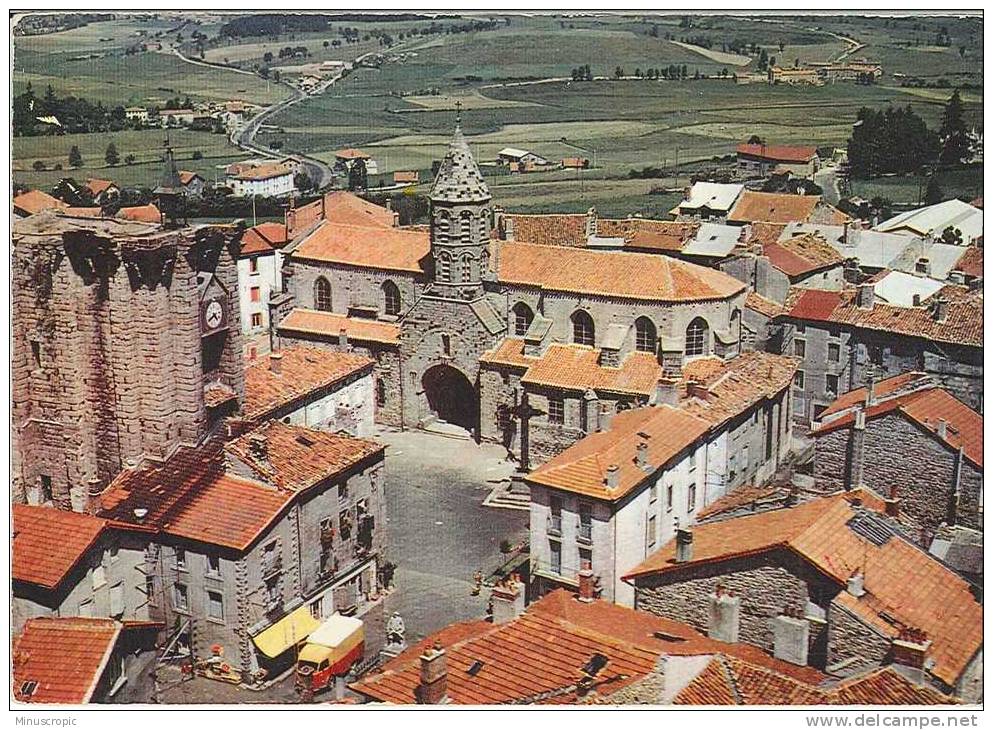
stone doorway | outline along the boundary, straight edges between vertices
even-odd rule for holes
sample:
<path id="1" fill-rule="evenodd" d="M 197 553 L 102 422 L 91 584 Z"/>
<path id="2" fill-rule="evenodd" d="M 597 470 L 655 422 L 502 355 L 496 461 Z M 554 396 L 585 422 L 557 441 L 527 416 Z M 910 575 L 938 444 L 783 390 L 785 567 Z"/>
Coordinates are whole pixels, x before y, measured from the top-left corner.
<path id="1" fill-rule="evenodd" d="M 422 387 L 427 406 L 434 419 L 462 428 L 470 432 L 474 437 L 477 432 L 479 421 L 479 406 L 478 393 L 468 378 L 459 370 L 451 366 L 442 364 L 429 368 L 422 377 Z"/>

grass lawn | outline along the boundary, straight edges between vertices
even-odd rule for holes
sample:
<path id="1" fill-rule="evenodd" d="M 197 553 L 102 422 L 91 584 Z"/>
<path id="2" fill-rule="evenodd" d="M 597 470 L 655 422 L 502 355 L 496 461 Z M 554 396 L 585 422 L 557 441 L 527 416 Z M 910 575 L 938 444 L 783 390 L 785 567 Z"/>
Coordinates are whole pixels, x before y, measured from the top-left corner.
<path id="1" fill-rule="evenodd" d="M 916 176 L 895 176 L 875 178 L 870 180 L 852 180 L 852 193 L 868 199 L 878 196 L 887 198 L 897 204 L 908 205 L 924 205 L 918 196 L 923 194 L 927 182 L 921 184 Z M 977 165 L 953 170 L 942 170 L 937 173 L 939 185 L 945 198 L 959 197 L 970 199 L 983 196 L 983 177 L 982 166 Z"/>

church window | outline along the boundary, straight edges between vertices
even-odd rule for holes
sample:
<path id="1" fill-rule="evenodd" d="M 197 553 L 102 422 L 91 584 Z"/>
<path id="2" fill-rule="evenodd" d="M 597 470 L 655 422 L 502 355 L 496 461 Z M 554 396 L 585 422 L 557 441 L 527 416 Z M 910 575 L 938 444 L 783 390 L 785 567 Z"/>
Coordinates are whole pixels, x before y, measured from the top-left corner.
<path id="1" fill-rule="evenodd" d="M 556 397 L 549 397 L 548 406 L 548 419 L 550 423 L 555 423 L 560 424 L 564 423 L 564 399 L 560 397 Z"/>
<path id="2" fill-rule="evenodd" d="M 686 331 L 686 336 L 685 355 L 689 356 L 702 355 L 707 353 L 709 338 L 709 328 L 706 321 L 702 318 L 698 317 L 691 322 Z"/>
<path id="3" fill-rule="evenodd" d="M 657 339 L 655 326 L 651 320 L 646 317 L 640 317 L 635 321 L 636 335 L 636 348 L 638 351 L 651 353 L 655 352 Z"/>
<path id="4" fill-rule="evenodd" d="M 529 328 L 534 318 L 532 310 L 524 302 L 519 302 L 514 306 L 512 311 L 514 316 L 514 331 L 517 336 L 524 336 Z"/>
<path id="5" fill-rule="evenodd" d="M 386 315 L 395 316 L 400 314 L 401 306 L 401 297 L 399 289 L 392 281 L 386 281 L 382 286 L 384 297 L 384 310 Z"/>
<path id="6" fill-rule="evenodd" d="M 447 253 L 442 252 L 438 258 L 438 278 L 442 281 L 450 281 L 451 271 L 451 263 L 450 258 Z"/>
<path id="7" fill-rule="evenodd" d="M 462 258 L 462 276 L 461 280 L 464 282 L 468 282 L 472 281 L 472 259 L 469 255 Z"/>
<path id="8" fill-rule="evenodd" d="M 472 239 L 472 231 L 473 221 L 472 214 L 468 211 L 463 211 L 459 217 L 459 231 L 460 241 L 463 243 L 470 243 Z"/>
<path id="9" fill-rule="evenodd" d="M 332 290 L 329 281 L 323 277 L 319 277 L 316 282 L 315 287 L 315 309 L 322 311 L 332 311 Z"/>
<path id="10" fill-rule="evenodd" d="M 583 310 L 579 310 L 572 315 L 573 335 L 573 341 L 575 344 L 591 346 L 595 345 L 595 334 L 593 321 L 590 315 Z"/>

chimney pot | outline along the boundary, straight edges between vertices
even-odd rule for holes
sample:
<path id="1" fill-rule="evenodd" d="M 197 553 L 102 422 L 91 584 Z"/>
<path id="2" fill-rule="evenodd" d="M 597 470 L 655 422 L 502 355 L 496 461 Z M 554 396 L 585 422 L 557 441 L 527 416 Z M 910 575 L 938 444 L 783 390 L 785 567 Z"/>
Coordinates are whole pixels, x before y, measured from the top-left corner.
<path id="1" fill-rule="evenodd" d="M 933 313 L 935 321 L 939 322 L 943 322 L 947 320 L 948 310 L 948 301 L 942 297 L 935 300 Z"/>
<path id="2" fill-rule="evenodd" d="M 874 284 L 870 283 L 864 283 L 859 285 L 857 293 L 857 306 L 861 309 L 872 309 L 874 305 Z"/>
<path id="3" fill-rule="evenodd" d="M 578 600 L 585 603 L 589 603 L 595 601 L 595 579 L 592 569 L 585 569 L 578 572 L 579 587 Z"/>
<path id="4" fill-rule="evenodd" d="M 676 563 L 688 562 L 692 560 L 693 550 L 693 534 L 691 529 L 687 528 L 681 528 L 676 530 Z"/>
<path id="5" fill-rule="evenodd" d="M 639 468 L 644 469 L 648 469 L 649 467 L 647 460 L 648 443 L 645 441 L 641 441 L 637 444 L 636 451 L 636 463 Z"/>
<path id="6" fill-rule="evenodd" d="M 938 419 L 936 427 L 936 433 L 938 437 L 944 440 L 947 440 L 948 432 L 948 425 L 947 421 L 943 418 Z"/>
<path id="7" fill-rule="evenodd" d="M 847 592 L 857 598 L 865 595 L 864 578 L 860 571 L 856 571 L 847 579 Z"/>
<path id="8" fill-rule="evenodd" d="M 348 346 L 348 336 L 346 328 L 343 327 L 339 329 L 338 338 L 338 345 L 343 348 Z"/>
<path id="9" fill-rule="evenodd" d="M 610 489 L 616 489 L 619 483 L 619 466 L 616 464 L 612 464 L 607 467 L 606 482 L 606 486 Z"/>
<path id="10" fill-rule="evenodd" d="M 269 359 L 270 369 L 271 372 L 276 375 L 280 375 L 282 371 L 281 364 L 283 357 L 282 353 L 276 352 L 272 352 Z"/>
<path id="11" fill-rule="evenodd" d="M 135 508 L 133 511 L 134 516 L 138 522 L 142 522 L 147 515 L 148 514 L 148 510 L 144 508 Z"/>
<path id="12" fill-rule="evenodd" d="M 525 609 L 525 586 L 515 574 L 504 583 L 493 588 L 490 597 L 490 605 L 493 624 L 499 624 L 507 623 L 517 618 Z"/>
<path id="13" fill-rule="evenodd" d="M 447 659 L 445 650 L 441 648 L 440 643 L 436 641 L 433 647 L 425 651 L 420 657 L 420 682 L 415 693 L 418 704 L 441 704 L 447 700 Z"/>

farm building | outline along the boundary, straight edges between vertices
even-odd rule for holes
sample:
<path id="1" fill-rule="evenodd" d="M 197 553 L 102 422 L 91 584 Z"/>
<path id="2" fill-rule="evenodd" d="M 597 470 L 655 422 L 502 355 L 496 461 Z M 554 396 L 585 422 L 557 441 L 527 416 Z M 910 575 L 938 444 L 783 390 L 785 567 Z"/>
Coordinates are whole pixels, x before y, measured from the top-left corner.
<path id="1" fill-rule="evenodd" d="M 778 169 L 785 169 L 797 176 L 809 178 L 819 169 L 819 161 L 816 147 L 808 146 L 767 145 L 763 143 L 744 143 L 736 148 L 738 173 L 745 177 L 763 177 Z"/>
<path id="2" fill-rule="evenodd" d="M 507 147 L 497 152 L 497 159 L 498 163 L 509 166 L 515 163 L 518 165 L 518 171 L 525 171 L 535 166 L 543 166 L 549 164 L 547 159 L 533 152 L 515 148 Z"/>

